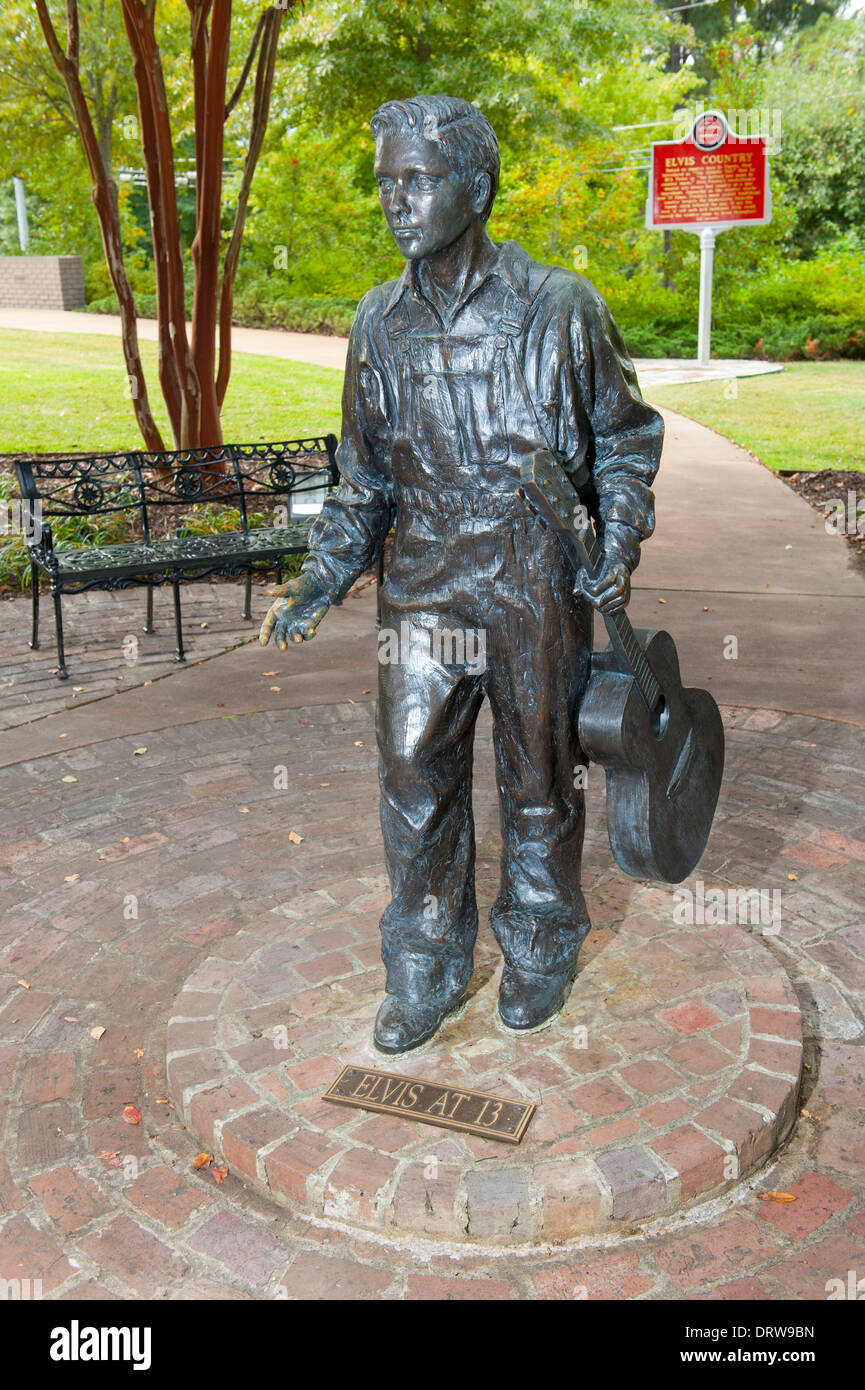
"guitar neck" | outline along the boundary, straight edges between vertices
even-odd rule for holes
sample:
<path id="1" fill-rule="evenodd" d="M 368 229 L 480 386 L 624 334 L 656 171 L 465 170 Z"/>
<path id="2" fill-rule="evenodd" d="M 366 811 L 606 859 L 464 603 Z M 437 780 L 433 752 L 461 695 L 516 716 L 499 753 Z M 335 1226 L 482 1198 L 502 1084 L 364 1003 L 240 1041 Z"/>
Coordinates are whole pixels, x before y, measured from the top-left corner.
<path id="1" fill-rule="evenodd" d="M 520 468 L 521 486 L 519 493 L 533 508 L 548 526 L 552 527 L 576 570 L 585 569 L 591 579 L 596 579 L 603 570 L 605 557 L 588 515 L 571 480 L 550 451 L 540 450 L 522 458 Z M 612 642 L 632 676 L 650 713 L 657 709 L 663 693 L 625 612 L 620 611 L 612 615 L 604 614 L 604 620 Z"/>
<path id="2" fill-rule="evenodd" d="M 611 639 L 630 669 L 634 679 L 649 710 L 654 711 L 661 697 L 661 690 L 625 611 L 620 611 L 611 615 L 604 614 L 604 621 Z M 604 552 L 590 525 L 581 535 L 575 531 L 569 535 L 569 539 L 581 555 L 582 564 L 592 578 L 597 577 L 603 567 Z"/>

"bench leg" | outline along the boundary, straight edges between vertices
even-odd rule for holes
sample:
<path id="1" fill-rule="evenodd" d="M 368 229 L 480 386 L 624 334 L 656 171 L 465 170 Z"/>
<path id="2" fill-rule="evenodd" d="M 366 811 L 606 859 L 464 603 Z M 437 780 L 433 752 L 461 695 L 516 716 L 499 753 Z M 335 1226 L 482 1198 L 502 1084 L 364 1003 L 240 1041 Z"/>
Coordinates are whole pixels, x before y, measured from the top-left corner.
<path id="1" fill-rule="evenodd" d="M 245 599 L 242 617 L 245 620 L 251 620 L 251 578 L 252 580 L 251 570 L 247 570 L 245 577 Z"/>
<path id="2" fill-rule="evenodd" d="M 65 656 L 61 606 L 61 593 L 55 589 L 53 593 L 53 599 L 55 615 L 56 634 L 58 657 L 58 679 L 62 681 L 69 678 L 65 663 Z"/>
<path id="3" fill-rule="evenodd" d="M 39 568 L 33 561 L 31 567 L 32 607 L 32 626 L 29 647 L 33 649 L 39 649 Z"/>
<path id="4" fill-rule="evenodd" d="M 145 624 L 143 630 L 146 634 L 154 632 L 153 621 L 153 585 L 149 583 L 146 587 L 147 592 L 146 599 L 146 613 Z"/>
<path id="5" fill-rule="evenodd" d="M 174 593 L 174 603 L 176 634 L 176 661 L 181 662 L 185 661 L 185 655 L 183 645 L 180 594 L 180 588 L 179 581 L 174 581 L 172 585 Z"/>
<path id="6" fill-rule="evenodd" d="M 275 566 L 276 584 L 281 586 L 282 582 L 282 566 L 281 561 L 277 561 Z"/>

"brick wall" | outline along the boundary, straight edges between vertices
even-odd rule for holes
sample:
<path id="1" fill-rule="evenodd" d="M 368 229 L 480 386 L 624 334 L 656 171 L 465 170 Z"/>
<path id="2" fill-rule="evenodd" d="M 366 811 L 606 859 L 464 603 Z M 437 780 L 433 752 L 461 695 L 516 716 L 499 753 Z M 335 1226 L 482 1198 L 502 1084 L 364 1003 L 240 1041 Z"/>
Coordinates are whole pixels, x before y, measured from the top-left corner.
<path id="1" fill-rule="evenodd" d="M 0 308 L 69 309 L 85 306 L 85 296 L 82 261 L 79 256 L 0 256 Z"/>

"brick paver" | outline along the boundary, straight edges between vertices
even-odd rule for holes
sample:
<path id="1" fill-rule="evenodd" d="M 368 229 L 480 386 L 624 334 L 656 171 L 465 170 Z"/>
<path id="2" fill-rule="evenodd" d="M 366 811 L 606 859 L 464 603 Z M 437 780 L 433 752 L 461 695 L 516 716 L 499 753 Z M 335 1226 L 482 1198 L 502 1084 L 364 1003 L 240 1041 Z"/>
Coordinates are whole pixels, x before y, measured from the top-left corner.
<path id="1" fill-rule="evenodd" d="M 382 901 L 372 705 L 357 691 L 357 701 L 170 726 L 142 741 L 136 735 L 17 761 L 0 774 L 0 1070 L 9 1078 L 0 1184 L 0 1277 L 42 1279 L 47 1297 L 289 1298 L 574 1297 L 573 1284 L 593 1298 L 825 1298 L 828 1282 L 865 1274 L 861 983 L 865 976 L 861 907 L 865 820 L 859 728 L 809 716 L 727 708 L 728 762 L 720 813 L 699 873 L 705 884 L 781 890 L 778 932 L 749 923 L 705 934 L 734 955 L 738 936 L 753 937 L 793 983 L 805 1017 L 805 1077 L 797 1128 L 773 1168 L 737 1188 L 698 1222 L 621 1238 L 615 1248 L 568 1247 L 524 1255 L 438 1252 L 434 1244 L 398 1247 L 296 1218 L 230 1173 L 217 1185 L 211 1167 L 192 1168 L 198 1148 L 173 1107 L 165 1069 L 166 1025 L 181 987 L 212 959 L 196 982 L 201 1011 L 185 1024 L 206 1024 L 234 982 L 241 932 L 253 926 L 273 948 L 269 986 L 254 1003 L 247 1037 L 233 1039 L 234 1051 L 267 1046 L 295 992 L 304 1010 L 286 1020 L 301 1077 L 310 1077 L 305 1117 L 318 1126 L 316 1092 L 338 1045 L 325 1004 L 344 976 L 308 979 L 319 929 L 331 958 L 364 950 L 364 970 L 375 962 L 375 923 Z M 681 1050 L 663 1059 L 682 1080 L 672 1093 L 614 1083 L 639 1101 L 640 1141 L 631 1140 L 634 1163 L 667 1175 L 665 1140 L 696 1174 L 717 1155 L 691 1132 L 692 1097 L 701 1101 L 695 1131 L 728 1132 L 760 1158 L 760 1113 L 789 1041 L 789 1010 L 772 997 L 758 1000 L 749 1096 L 716 1098 L 714 1063 L 747 1044 L 733 998 L 720 986 L 701 1013 L 677 1013 L 679 999 L 656 999 L 664 978 L 663 953 L 647 959 L 642 993 L 624 983 L 611 992 L 609 1037 L 581 1052 L 587 1087 L 600 1082 L 624 1049 L 650 1051 L 654 1029 L 671 1028 Z M 699 934 L 664 918 L 671 891 L 627 881 L 610 867 L 597 776 L 591 789 L 586 885 L 601 951 L 628 910 L 638 935 L 671 950 Z M 478 754 L 479 884 L 485 893 L 495 884 L 497 823 L 486 728 Z M 288 1188 L 319 1172 L 324 1186 L 339 1148 L 322 1127 L 317 1150 L 299 1154 L 280 1140 L 264 1162 Z M 499 1076 L 498 1038 L 473 1038 L 462 1054 L 479 1088 Z M 550 1207 L 592 1203 L 578 1179 L 585 1155 L 574 1152 L 574 1182 L 549 1191 Z M 551 1152 L 568 1122 L 567 1101 L 541 1118 Z M 357 1006 L 370 1024 L 382 982 L 371 970 L 371 992 Z M 284 1059 L 276 1059 L 266 1082 L 275 1097 L 285 1092 Z M 451 1137 L 438 1130 L 429 1145 L 446 1172 Z M 427 1202 L 422 1182 L 398 1194 L 406 1210 Z M 315 906 L 309 941 L 287 929 Z M 489 1171 L 493 1145 L 477 1140 L 477 1172 Z M 364 1141 L 394 1159 L 392 1132 Z M 795 1203 L 760 1202 L 759 1191 L 790 1191 Z M 593 1115 L 593 1131 L 617 1124 L 619 1111 Z M 140 1125 L 122 1119 L 130 1103 L 143 1115 Z M 287 786 L 273 776 L 277 763 L 288 768 Z M 478 1211 L 489 1209 L 489 1194 L 477 1189 Z M 390 1191 L 384 1167 L 376 1191 Z M 550 1061 L 570 1066 L 567 1051 Z"/>
<path id="2" fill-rule="evenodd" d="M 167 1029 L 168 1083 L 180 1117 L 241 1176 L 301 1212 L 376 1228 L 468 1241 L 514 1244 L 583 1235 L 660 1214 L 720 1193 L 744 1179 L 786 1136 L 794 1117 L 801 1067 L 801 1020 L 794 992 L 773 955 L 751 935 L 727 927 L 724 952 L 712 940 L 712 928 L 669 932 L 674 948 L 630 930 L 632 916 L 644 926 L 643 897 L 657 903 L 656 890 L 635 888 L 632 908 L 620 908 L 616 927 L 592 931 L 584 945 L 582 969 L 567 1007 L 542 1032 L 524 1038 L 505 1032 L 495 1017 L 500 957 L 486 928 L 480 933 L 471 1002 L 427 1045 L 398 1060 L 400 1073 L 537 1103 L 540 1114 L 517 1150 L 502 1150 L 480 1140 L 495 1167 L 479 1173 L 477 1141 L 455 1133 L 430 1171 L 430 1151 L 440 1137 L 434 1128 L 398 1118 L 371 1120 L 368 1113 L 333 1109 L 319 1098 L 342 1064 L 389 1066 L 370 1049 L 370 1015 L 382 986 L 381 964 L 364 949 L 378 941 L 378 923 L 368 904 L 381 898 L 381 880 L 372 874 L 339 885 L 339 912 L 329 892 L 279 903 L 281 941 L 273 942 L 273 913 L 247 924 L 233 938 L 231 971 L 214 955 L 193 973 L 176 999 Z M 622 1028 L 608 1001 L 624 989 L 639 990 L 648 959 L 668 961 L 665 981 L 675 979 L 683 1001 L 674 1011 L 657 1009 L 652 1024 Z M 681 1045 L 681 1018 L 707 1027 L 719 1023 L 718 1002 L 740 1027 L 729 1050 L 698 1038 Z M 601 917 L 611 902 L 605 891 L 622 880 L 612 868 L 598 875 L 593 894 Z M 670 924 L 670 899 L 651 908 L 660 925 Z M 650 1097 L 671 1107 L 644 1118 L 645 1100 Z M 300 1016 L 325 1023 L 325 1030 L 292 1026 Z M 337 921 L 341 949 L 336 972 L 331 946 Z M 480 893 L 481 908 L 490 906 L 490 883 Z M 204 996 L 214 1017 L 201 1018 Z M 783 1031 L 784 1043 L 763 1040 Z M 753 1057 L 755 1043 L 768 1051 Z"/>
<path id="3" fill-rule="evenodd" d="M 154 633 L 144 634 L 145 589 L 95 591 L 65 597 L 62 604 L 68 680 L 60 683 L 51 672 L 58 667 L 51 594 L 40 595 L 40 649 L 30 650 L 30 600 L 0 600 L 0 618 L 3 624 L 3 652 L 0 661 L 0 731 L 164 677 L 176 670 L 174 618 L 170 586 L 154 591 Z M 256 635 L 260 620 L 242 620 L 243 582 L 225 583 L 201 581 L 182 586 L 183 631 L 187 665 L 204 660 L 251 640 Z"/>

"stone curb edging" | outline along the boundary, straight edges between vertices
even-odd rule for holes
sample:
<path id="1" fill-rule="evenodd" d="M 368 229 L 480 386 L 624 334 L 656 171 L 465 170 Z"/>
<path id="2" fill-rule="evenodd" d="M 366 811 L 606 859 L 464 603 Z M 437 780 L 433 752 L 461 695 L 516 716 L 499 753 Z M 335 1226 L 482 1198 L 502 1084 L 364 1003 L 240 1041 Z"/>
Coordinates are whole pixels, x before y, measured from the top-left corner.
<path id="1" fill-rule="evenodd" d="M 233 1013 L 242 1008 L 243 976 L 287 954 L 293 925 L 283 917 L 238 934 L 246 959 L 209 958 L 189 977 L 178 996 L 166 1031 L 169 1090 L 184 1124 L 237 1175 L 302 1217 L 356 1226 L 396 1238 L 413 1235 L 455 1242 L 503 1245 L 558 1243 L 579 1236 L 614 1233 L 723 1195 L 758 1169 L 787 1137 L 794 1123 L 802 1063 L 801 1021 L 795 993 L 771 953 L 737 926 L 715 931 L 714 953 L 724 964 L 741 960 L 743 971 L 715 963 L 698 948 L 699 931 L 692 931 L 696 976 L 738 977 L 742 1004 L 747 1007 L 747 1031 L 722 1089 L 697 1082 L 682 1115 L 669 1100 L 671 1122 L 640 1142 L 614 1136 L 617 1120 L 590 1131 L 601 1143 L 542 1141 L 531 1151 L 453 1135 L 447 1131 L 327 1105 L 319 1096 L 346 1060 L 390 1070 L 366 1044 L 372 1017 L 364 997 L 380 990 L 377 967 L 340 974 L 344 964 L 332 959 L 333 982 L 311 984 L 297 975 L 301 990 L 278 1005 L 260 1005 L 268 1017 L 291 1009 L 304 1027 L 298 1003 L 314 1006 L 307 1018 L 325 1025 L 340 1006 L 358 1012 L 346 983 L 363 984 L 353 1043 L 334 1048 L 332 1057 L 282 1061 L 264 1036 L 232 1047 Z M 570 1097 L 574 1083 L 532 1089 L 531 1081 L 523 1090 L 551 1114 Z M 429 1076 L 435 1041 L 395 1061 L 395 1069 Z M 627 936 L 628 918 L 621 925 L 636 956 L 668 949 L 661 933 L 647 943 Z M 326 930 L 329 919 L 313 928 L 299 916 L 300 940 Z M 403 1125 L 407 1135 L 401 1146 L 389 1127 Z M 481 1030 L 480 1048 L 498 1045 Z M 636 1078 L 639 1062 L 621 1069 Z M 687 1034 L 673 1053 L 687 1050 Z"/>

